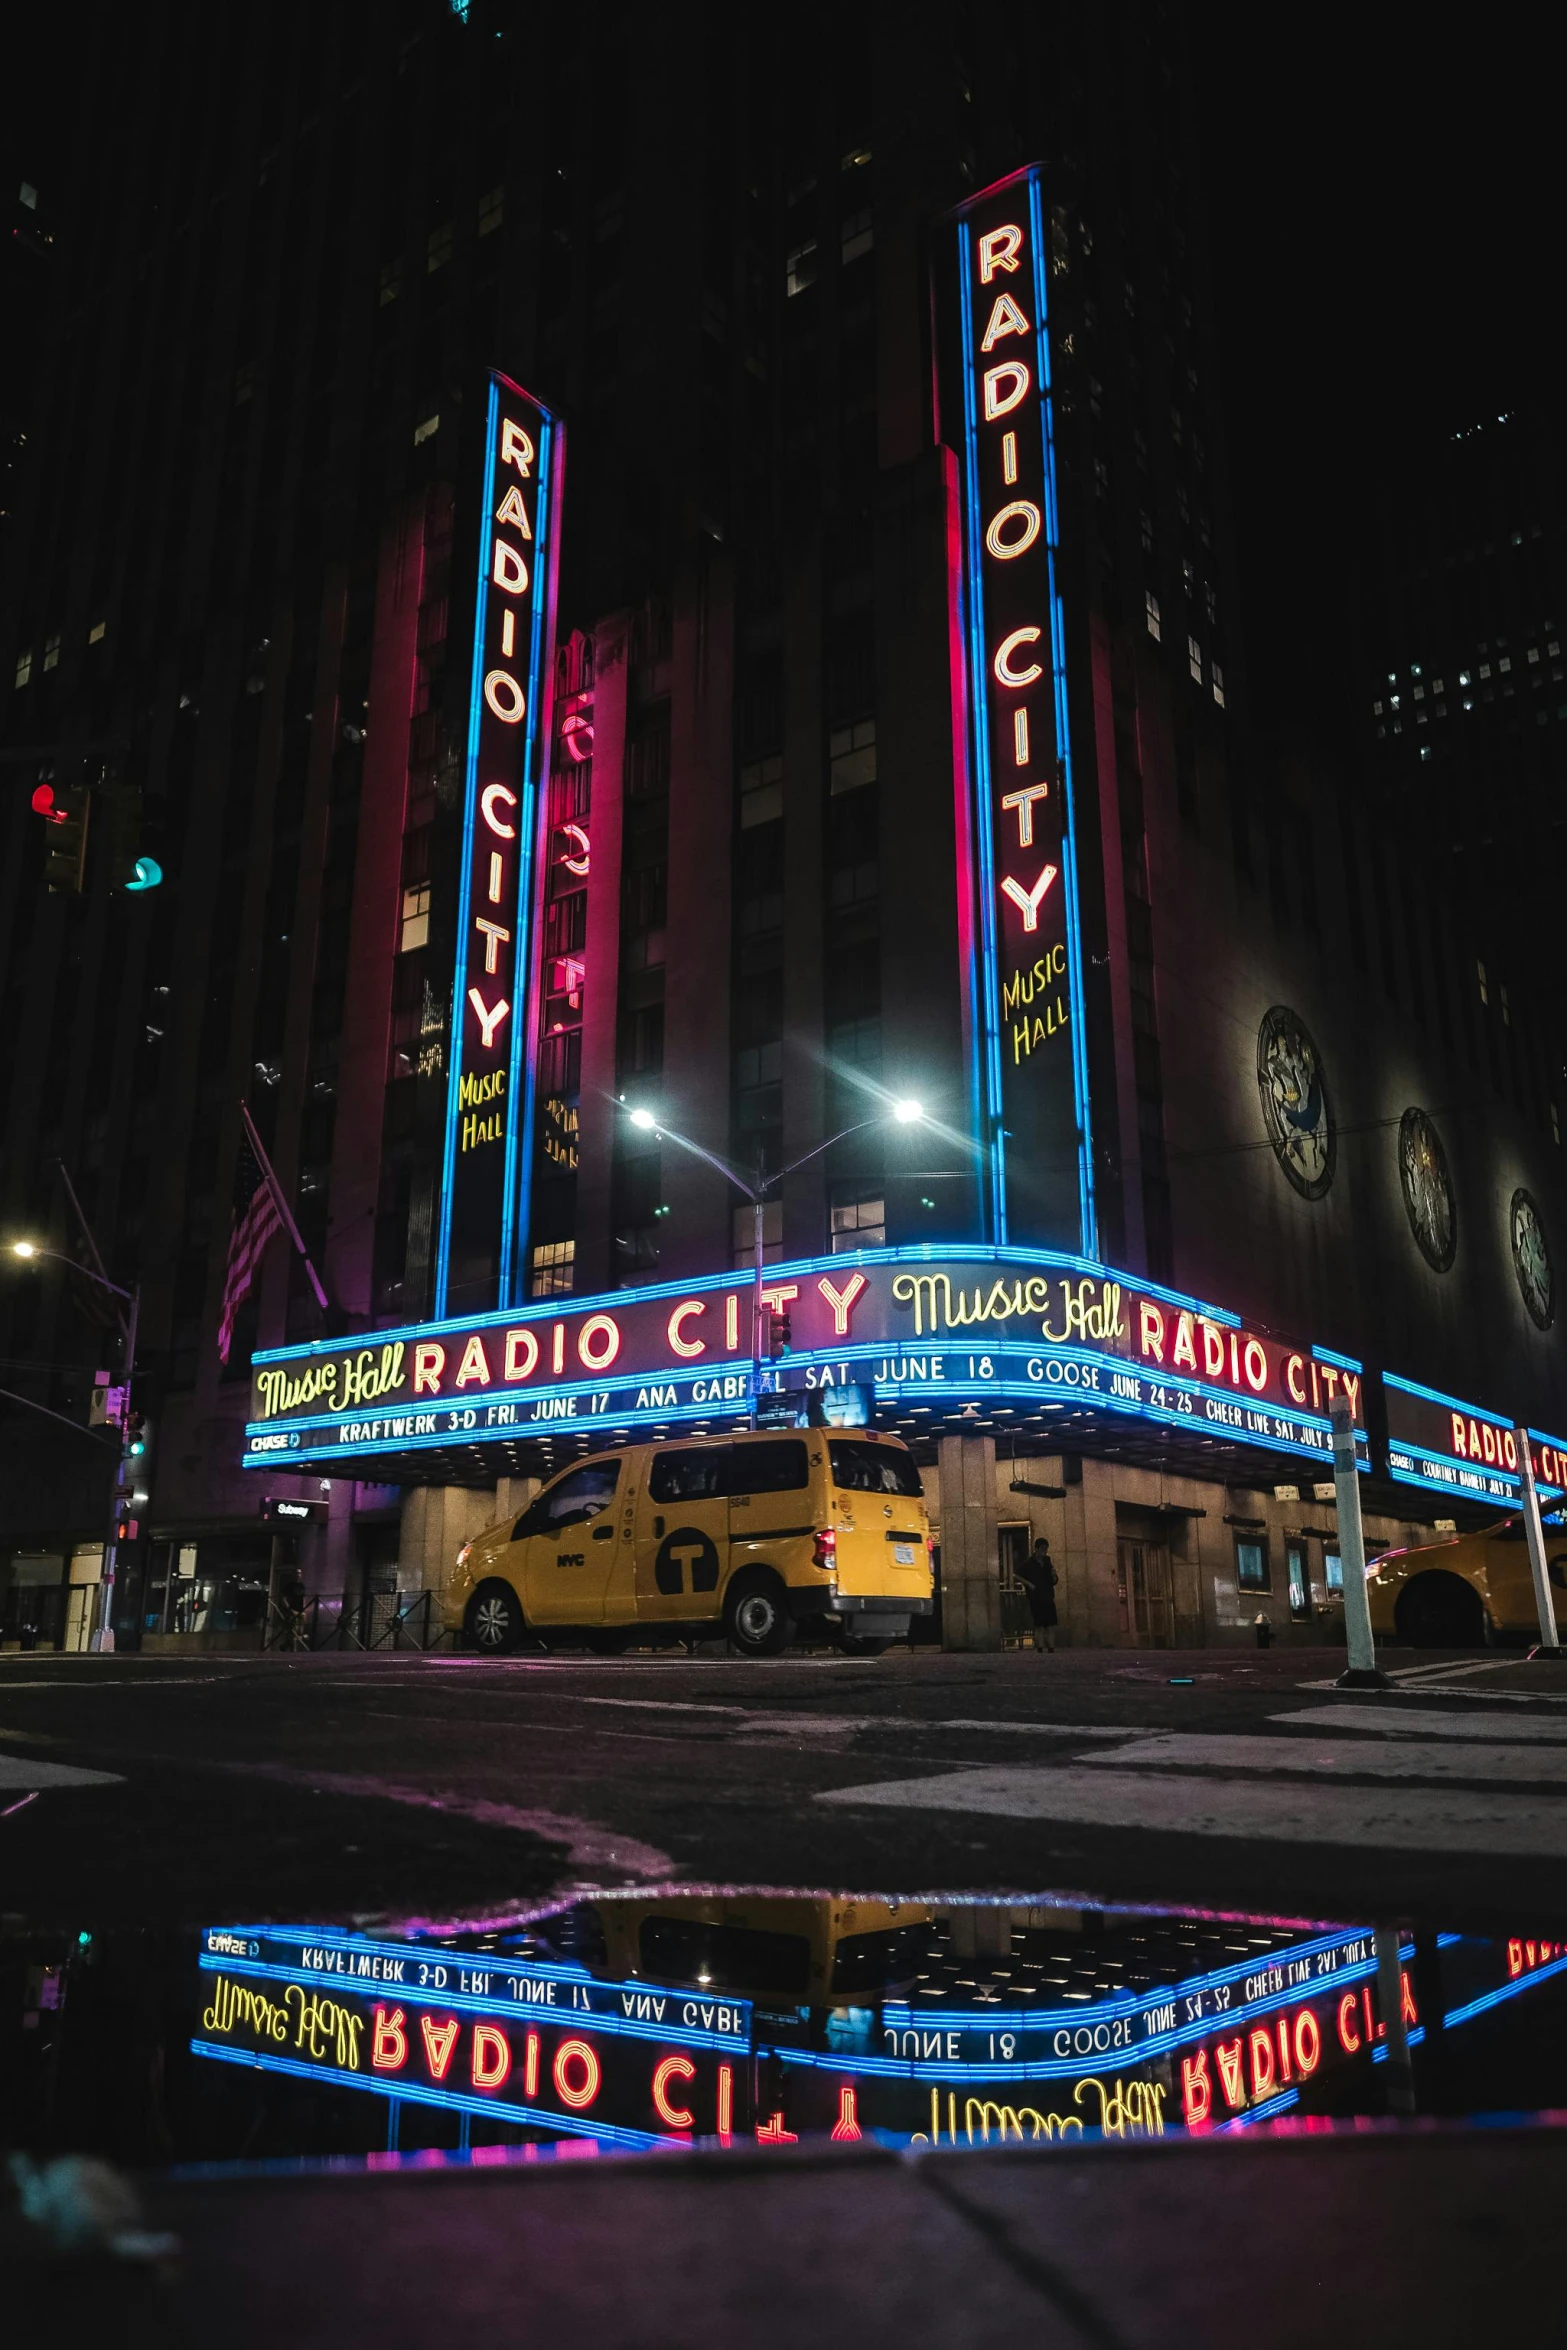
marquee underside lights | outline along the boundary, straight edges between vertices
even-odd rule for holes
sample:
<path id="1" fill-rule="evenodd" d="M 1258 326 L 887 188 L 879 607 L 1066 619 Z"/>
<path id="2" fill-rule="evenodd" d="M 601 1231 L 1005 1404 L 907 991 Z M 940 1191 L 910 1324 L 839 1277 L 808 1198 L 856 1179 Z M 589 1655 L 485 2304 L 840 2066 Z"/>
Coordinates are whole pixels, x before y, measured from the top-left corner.
<path id="1" fill-rule="evenodd" d="M 940 301 L 956 311 L 955 396 L 942 400 L 945 435 L 961 451 L 951 482 L 955 506 L 949 536 L 954 623 L 953 692 L 964 714 L 959 764 L 960 933 L 974 1120 L 985 1147 L 984 1222 L 995 1240 L 1096 1251 L 1064 626 L 1057 570 L 1059 544 L 1041 174 L 1035 167 L 981 193 L 955 215 L 955 293 L 944 283 Z"/>
<path id="2" fill-rule="evenodd" d="M 1223 1442 L 1325 1461 L 1330 1455 L 1329 1405 L 1344 1392 L 1363 1422 L 1362 1368 L 1341 1355 L 1249 1328 L 1231 1312 L 1060 1252 L 957 1246 L 945 1250 L 891 1249 L 769 1267 L 763 1309 L 790 1317 L 792 1353 L 763 1376 L 808 1398 L 827 1389 L 865 1388 L 889 1415 L 911 1403 L 969 1417 L 1001 1407 L 1088 1410 Z M 691 1281 L 519 1309 L 257 1354 L 244 1462 L 257 1467 L 393 1454 L 414 1458 L 459 1444 L 504 1444 L 557 1433 L 609 1440 L 668 1422 L 743 1418 L 751 1407 L 750 1282 L 725 1272 Z"/>
<path id="3" fill-rule="evenodd" d="M 526 1012 L 537 997 L 539 954 L 538 890 L 541 758 L 549 739 L 555 593 L 565 435 L 557 418 L 507 378 L 491 374 L 487 409 L 483 506 L 469 715 L 446 1129 L 436 1260 L 436 1312 L 507 1304 L 516 1295 L 528 1210 L 534 1083 L 534 1024 Z"/>

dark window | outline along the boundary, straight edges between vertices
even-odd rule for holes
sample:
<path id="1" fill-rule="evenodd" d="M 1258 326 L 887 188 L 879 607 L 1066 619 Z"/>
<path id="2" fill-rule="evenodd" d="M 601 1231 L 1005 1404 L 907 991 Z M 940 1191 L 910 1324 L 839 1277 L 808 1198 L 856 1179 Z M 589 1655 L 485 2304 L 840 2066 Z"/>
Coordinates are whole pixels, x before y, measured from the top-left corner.
<path id="1" fill-rule="evenodd" d="M 828 1447 L 833 1483 L 841 1490 L 891 1494 L 922 1499 L 923 1489 L 918 1469 L 910 1455 L 901 1448 L 869 1443 L 862 1439 L 829 1438 Z"/>
<path id="2" fill-rule="evenodd" d="M 618 1481 L 620 1465 L 618 1459 L 591 1462 L 572 1471 L 541 1493 L 514 1526 L 513 1540 L 521 1538 L 526 1534 L 546 1533 L 593 1518 L 612 1502 Z"/>
<path id="3" fill-rule="evenodd" d="M 649 1499 L 661 1503 L 721 1496 L 726 1490 L 724 1473 L 729 1459 L 728 1447 L 715 1447 L 662 1453 L 653 1460 L 649 1481 Z"/>
<path id="4" fill-rule="evenodd" d="M 641 1972 L 655 1982 L 803 1996 L 809 1989 L 810 1946 L 806 1937 L 716 1925 L 696 1918 L 648 1918 L 641 1927 L 639 1946 Z"/>
<path id="5" fill-rule="evenodd" d="M 1310 1596 L 1305 1543 L 1291 1540 L 1286 1546 L 1287 1579 L 1291 1620 L 1304 1621 L 1310 1617 Z"/>
<path id="6" fill-rule="evenodd" d="M 736 1442 L 731 1449 L 727 1490 L 732 1494 L 750 1494 L 806 1488 L 809 1475 L 807 1447 L 803 1440 Z"/>

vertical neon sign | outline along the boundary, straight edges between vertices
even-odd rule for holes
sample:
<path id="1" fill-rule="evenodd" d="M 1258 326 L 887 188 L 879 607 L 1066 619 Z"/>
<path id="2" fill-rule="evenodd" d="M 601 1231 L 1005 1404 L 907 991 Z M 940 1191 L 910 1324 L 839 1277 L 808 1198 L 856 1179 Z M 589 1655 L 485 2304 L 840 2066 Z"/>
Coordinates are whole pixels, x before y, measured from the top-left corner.
<path id="1" fill-rule="evenodd" d="M 1059 529 L 1050 369 L 1045 230 L 1039 170 L 1036 166 L 987 189 L 955 216 L 961 432 L 959 527 L 949 534 L 956 615 L 963 639 L 971 859 L 961 874 L 960 934 L 977 940 L 976 999 L 969 1010 L 976 1099 L 987 1147 L 983 1205 L 987 1238 L 1098 1253 L 1092 1170 L 1064 624 L 1058 581 Z"/>
<path id="2" fill-rule="evenodd" d="M 465 782 L 447 1110 L 434 1303 L 434 1315 L 512 1304 L 517 1297 L 529 1206 L 536 1025 L 530 1015 L 539 977 L 537 895 L 540 765 L 548 743 L 564 432 L 558 419 L 508 378 L 491 373 L 486 423 L 484 481 Z"/>

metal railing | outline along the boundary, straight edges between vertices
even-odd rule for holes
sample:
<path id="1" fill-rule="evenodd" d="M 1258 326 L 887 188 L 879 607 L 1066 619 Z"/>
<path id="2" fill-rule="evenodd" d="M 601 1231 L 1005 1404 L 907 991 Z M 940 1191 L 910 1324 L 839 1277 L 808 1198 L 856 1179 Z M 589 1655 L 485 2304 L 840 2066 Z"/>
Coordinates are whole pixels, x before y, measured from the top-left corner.
<path id="1" fill-rule="evenodd" d="M 326 1649 L 373 1651 L 382 1649 L 427 1651 L 441 1645 L 448 1637 L 432 1590 L 412 1593 L 367 1591 L 338 1598 L 317 1594 L 296 1604 L 272 1601 L 262 1628 L 262 1648 L 300 1653 Z"/>

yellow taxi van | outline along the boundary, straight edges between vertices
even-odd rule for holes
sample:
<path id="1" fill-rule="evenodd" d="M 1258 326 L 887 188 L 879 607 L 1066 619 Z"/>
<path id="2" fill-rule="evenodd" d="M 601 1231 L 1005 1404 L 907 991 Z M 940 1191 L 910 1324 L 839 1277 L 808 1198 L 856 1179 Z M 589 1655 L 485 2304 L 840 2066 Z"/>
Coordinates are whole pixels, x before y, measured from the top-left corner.
<path id="1" fill-rule="evenodd" d="M 1367 1588 L 1373 1632 L 1421 1646 L 1448 1647 L 1482 1645 L 1492 1638 L 1538 1637 L 1538 1618 L 1525 1533 L 1521 1518 L 1509 1518 L 1475 1532 L 1384 1553 L 1368 1567 Z M 1558 1610 L 1567 1609 L 1567 1530 L 1544 1527 L 1548 1572 Z"/>
<path id="2" fill-rule="evenodd" d="M 525 1640 L 585 1639 L 590 1647 L 612 1653 L 648 1629 L 686 1637 L 723 1631 L 740 1655 L 780 1654 L 809 1619 L 854 1653 L 878 1653 L 932 1610 L 932 1541 L 918 1467 L 901 1440 L 869 1431 L 810 1430 L 697 1437 L 637 1445 L 588 1457 L 548 1481 L 521 1516 L 490 1526 L 462 1548 L 446 1598 L 447 1626 L 483 1653 L 505 1653 Z"/>

